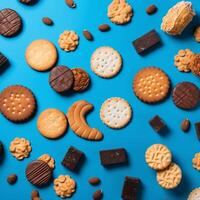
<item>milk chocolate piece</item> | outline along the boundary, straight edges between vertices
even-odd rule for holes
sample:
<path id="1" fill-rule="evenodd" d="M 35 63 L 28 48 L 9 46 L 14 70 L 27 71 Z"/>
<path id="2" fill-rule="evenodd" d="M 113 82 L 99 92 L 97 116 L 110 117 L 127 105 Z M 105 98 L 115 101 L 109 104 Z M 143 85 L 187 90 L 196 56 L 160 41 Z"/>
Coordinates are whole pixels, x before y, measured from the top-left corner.
<path id="1" fill-rule="evenodd" d="M 74 147 L 71 146 L 68 150 L 62 162 L 62 165 L 69 169 L 73 171 L 76 171 L 80 166 L 84 158 L 84 153 Z"/>
<path id="2" fill-rule="evenodd" d="M 135 48 L 138 54 L 141 54 L 153 47 L 161 42 L 160 37 L 156 31 L 155 30 L 151 30 L 151 31 L 142 36 L 134 41 L 133 40 L 133 45 Z"/>
<path id="3" fill-rule="evenodd" d="M 200 122 L 196 122 L 198 123 L 195 123 L 195 128 L 198 139 L 199 141 L 200 139 Z"/>
<path id="4" fill-rule="evenodd" d="M 125 149 L 123 148 L 118 148 L 120 149 L 106 150 L 100 151 L 100 155 L 101 163 L 102 165 L 107 166 L 119 164 L 122 164 L 127 163 L 127 154 Z"/>
<path id="5" fill-rule="evenodd" d="M 140 183 L 140 179 L 132 177 L 125 177 L 124 185 L 123 187 L 122 194 L 121 196 L 123 200 L 136 200 L 137 198 L 138 187 Z"/>
<path id="6" fill-rule="evenodd" d="M 159 132 L 165 128 L 166 128 L 166 126 L 162 119 L 161 119 L 157 114 L 154 118 L 149 121 L 149 123 L 153 129 L 157 132 Z"/>

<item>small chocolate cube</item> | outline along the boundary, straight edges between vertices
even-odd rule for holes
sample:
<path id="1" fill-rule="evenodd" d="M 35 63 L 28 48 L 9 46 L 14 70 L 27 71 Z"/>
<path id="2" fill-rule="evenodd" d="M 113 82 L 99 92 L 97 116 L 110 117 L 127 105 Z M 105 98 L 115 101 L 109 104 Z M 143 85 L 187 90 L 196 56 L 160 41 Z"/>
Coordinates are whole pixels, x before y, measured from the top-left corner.
<path id="1" fill-rule="evenodd" d="M 120 148 L 118 149 L 106 150 L 100 151 L 100 154 L 101 164 L 105 166 L 109 166 L 119 164 L 123 164 L 127 163 L 127 154 L 125 149 L 124 148 Z"/>
<path id="2" fill-rule="evenodd" d="M 195 123 L 195 128 L 198 140 L 200 140 L 200 122 L 196 122 L 198 123 Z"/>
<path id="3" fill-rule="evenodd" d="M 153 129 L 157 132 L 159 132 L 167 127 L 166 126 L 166 125 L 162 119 L 161 119 L 157 114 L 154 118 L 149 121 L 149 123 Z"/>
<path id="4" fill-rule="evenodd" d="M 153 47 L 161 42 L 160 36 L 158 34 L 155 30 L 151 30 L 151 31 L 142 36 L 134 41 L 133 40 L 133 45 L 135 48 L 138 54 L 141 54 Z"/>
<path id="5" fill-rule="evenodd" d="M 84 153 L 80 151 L 74 147 L 71 146 L 68 150 L 62 162 L 62 165 L 69 169 L 73 171 L 77 171 L 75 170 L 79 169 L 80 166 L 84 157 Z"/>
<path id="6" fill-rule="evenodd" d="M 136 200 L 137 196 L 138 188 L 140 183 L 140 179 L 132 177 L 125 177 L 124 185 L 123 188 L 121 196 L 123 200 Z"/>

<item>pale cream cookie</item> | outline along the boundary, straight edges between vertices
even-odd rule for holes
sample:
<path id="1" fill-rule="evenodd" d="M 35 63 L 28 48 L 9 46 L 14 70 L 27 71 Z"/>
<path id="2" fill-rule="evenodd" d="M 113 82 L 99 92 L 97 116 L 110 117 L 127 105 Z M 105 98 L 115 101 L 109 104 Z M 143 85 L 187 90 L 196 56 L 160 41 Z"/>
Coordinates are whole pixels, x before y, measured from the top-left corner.
<path id="1" fill-rule="evenodd" d="M 166 169 L 161 171 L 157 171 L 157 180 L 160 186 L 166 189 L 172 189 L 176 187 L 180 184 L 182 177 L 182 172 L 180 168 L 177 164 L 173 163 L 171 163 Z"/>
<path id="2" fill-rule="evenodd" d="M 117 97 L 113 97 L 108 99 L 102 104 L 100 111 L 100 117 L 103 123 L 104 123 L 111 128 L 113 128 L 118 129 L 123 127 L 128 124 L 130 120 L 132 115 L 132 111 L 130 106 L 128 102 L 125 100 L 121 98 Z"/>
<path id="3" fill-rule="evenodd" d="M 199 171 L 200 171 L 200 151 L 198 154 L 197 152 L 192 160 L 193 167 Z"/>
<path id="4" fill-rule="evenodd" d="M 156 170 L 162 170 L 168 167 L 172 161 L 172 155 L 170 151 L 165 145 L 159 144 L 155 144 L 151 146 L 147 149 L 147 150 L 145 154 L 146 163 L 152 168 Z"/>
<path id="5" fill-rule="evenodd" d="M 110 47 L 101 47 L 97 49 L 96 49 L 91 58 L 91 68 L 94 73 L 103 78 L 110 78 L 114 76 L 119 73 L 120 70 L 122 65 L 122 59 L 120 55 L 117 51 Z"/>
<path id="6" fill-rule="evenodd" d="M 111 4 L 109 5 L 108 9 L 107 14 L 111 21 L 112 22 L 119 25 L 128 23 L 131 19 L 133 15 L 133 10 L 131 6 L 125 1 L 127 0 L 113 0 Z"/>
<path id="7" fill-rule="evenodd" d="M 193 190 L 192 191 L 189 195 L 187 199 L 188 200 L 200 200 L 200 188 L 197 188 Z"/>
<path id="8" fill-rule="evenodd" d="M 55 167 L 55 161 L 53 157 L 52 157 L 48 154 L 44 154 L 42 155 L 37 159 L 43 161 L 47 163 L 51 169 L 54 169 Z"/>
<path id="9" fill-rule="evenodd" d="M 28 157 L 32 149 L 29 141 L 24 138 L 16 138 L 10 143 L 10 147 L 9 149 L 11 153 L 15 158 L 19 160 L 23 160 L 23 159 Z"/>
<path id="10" fill-rule="evenodd" d="M 74 51 L 77 47 L 79 43 L 79 37 L 76 33 L 75 31 L 66 31 L 68 30 L 65 31 L 61 34 L 60 35 L 58 42 L 61 49 L 63 49 L 63 50 L 68 52 L 70 51 Z"/>

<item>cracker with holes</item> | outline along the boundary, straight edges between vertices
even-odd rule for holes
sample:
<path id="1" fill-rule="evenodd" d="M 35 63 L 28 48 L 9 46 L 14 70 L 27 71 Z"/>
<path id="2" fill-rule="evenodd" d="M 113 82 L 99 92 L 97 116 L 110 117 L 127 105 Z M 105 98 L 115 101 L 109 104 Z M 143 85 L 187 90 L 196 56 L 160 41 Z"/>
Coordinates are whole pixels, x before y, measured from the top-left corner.
<path id="1" fill-rule="evenodd" d="M 118 129 L 122 128 L 128 124 L 131 118 L 132 114 L 132 110 L 128 102 L 125 100 L 121 98 L 117 97 L 113 97 L 108 99 L 102 104 L 100 112 L 100 117 L 103 122 L 104 123 L 109 127 L 114 129 Z"/>
<path id="2" fill-rule="evenodd" d="M 22 122 L 27 120 L 32 117 L 36 109 L 36 101 L 34 96 L 32 92 L 27 88 L 23 86 L 17 85 L 13 85 L 15 86 L 10 86 L 3 90 L 0 95 L 0 110 L 3 115 L 8 119 L 11 121 L 16 122 Z"/>
<path id="3" fill-rule="evenodd" d="M 142 101 L 148 103 L 154 103 L 162 101 L 167 95 L 169 91 L 170 86 L 170 82 L 168 77 L 161 69 L 154 67 L 148 67 L 139 71 L 136 75 L 133 82 L 133 89 L 136 96 Z"/>
<path id="4" fill-rule="evenodd" d="M 122 64 L 122 59 L 119 53 L 114 49 L 110 47 L 101 47 L 97 49 L 96 49 L 91 58 L 91 68 L 94 73 L 99 76 L 103 78 L 110 78 L 118 74 L 121 68 Z"/>

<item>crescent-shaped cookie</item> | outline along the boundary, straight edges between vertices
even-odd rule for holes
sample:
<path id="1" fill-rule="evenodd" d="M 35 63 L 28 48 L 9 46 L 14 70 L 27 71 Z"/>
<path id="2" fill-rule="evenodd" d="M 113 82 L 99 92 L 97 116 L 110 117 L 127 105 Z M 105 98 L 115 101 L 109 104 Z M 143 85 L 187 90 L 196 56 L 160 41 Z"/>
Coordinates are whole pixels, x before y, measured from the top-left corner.
<path id="1" fill-rule="evenodd" d="M 70 127 L 74 132 L 74 133 L 83 138 L 89 140 L 101 140 L 103 137 L 102 133 L 98 130 L 94 128 L 89 127 L 89 126 L 86 121 L 85 116 L 93 107 L 93 105 L 83 100 L 82 100 L 75 102 L 69 109 L 67 115 Z"/>

